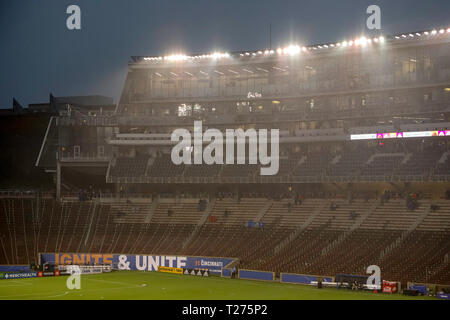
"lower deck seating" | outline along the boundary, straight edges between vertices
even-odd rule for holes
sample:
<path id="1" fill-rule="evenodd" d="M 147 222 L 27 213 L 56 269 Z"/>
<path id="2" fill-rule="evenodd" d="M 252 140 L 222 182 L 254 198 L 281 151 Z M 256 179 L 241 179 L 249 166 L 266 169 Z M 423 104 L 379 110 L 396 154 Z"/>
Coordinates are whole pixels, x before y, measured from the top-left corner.
<path id="1" fill-rule="evenodd" d="M 145 218 L 152 204 L 106 204 L 93 201 L 59 203 L 49 199 L 17 198 L 2 198 L 0 202 L 0 264 L 25 264 L 38 260 L 38 252 L 69 252 L 159 254 L 238 257 L 242 268 L 332 276 L 338 273 L 363 274 L 368 265 L 375 264 L 381 267 L 383 278 L 389 280 L 443 283 L 450 283 L 448 256 L 450 249 L 450 200 L 419 200 L 419 207 L 413 211 L 407 210 L 403 200 L 393 200 L 383 203 L 374 200 L 304 199 L 300 205 L 288 199 L 274 200 L 249 198 L 216 200 L 212 205 L 209 219 L 202 224 L 205 212 L 198 210 L 198 199 L 183 199 L 159 202 L 149 223 Z M 261 221 L 263 226 L 249 227 L 245 224 L 249 221 Z M 127 213 L 118 217 L 118 210 Z M 338 205 L 332 209 L 330 202 Z"/>

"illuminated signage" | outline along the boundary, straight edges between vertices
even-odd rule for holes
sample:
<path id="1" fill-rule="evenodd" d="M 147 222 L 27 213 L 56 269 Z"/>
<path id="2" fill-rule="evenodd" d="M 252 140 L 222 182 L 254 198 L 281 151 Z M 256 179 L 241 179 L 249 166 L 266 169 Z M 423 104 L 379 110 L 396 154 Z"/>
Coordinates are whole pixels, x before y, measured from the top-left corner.
<path id="1" fill-rule="evenodd" d="M 258 92 L 248 92 L 247 97 L 248 99 L 255 98 L 261 98 L 262 96 L 262 94 Z"/>
<path id="2" fill-rule="evenodd" d="M 402 132 L 384 133 L 362 134 L 352 134 L 350 137 L 351 140 L 360 140 L 381 139 L 385 139 L 408 138 L 432 137 L 450 136 L 450 130 L 441 130 L 437 131 L 429 131 L 407 132 Z"/>

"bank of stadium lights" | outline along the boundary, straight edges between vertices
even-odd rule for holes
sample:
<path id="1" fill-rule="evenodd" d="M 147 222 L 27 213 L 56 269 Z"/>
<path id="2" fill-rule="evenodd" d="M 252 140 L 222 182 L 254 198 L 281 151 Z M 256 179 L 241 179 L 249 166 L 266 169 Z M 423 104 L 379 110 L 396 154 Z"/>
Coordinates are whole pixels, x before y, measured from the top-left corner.
<path id="1" fill-rule="evenodd" d="M 341 42 L 331 43 L 312 46 L 301 47 L 297 45 L 292 45 L 274 50 L 270 49 L 256 51 L 244 52 L 239 53 L 239 56 L 253 58 L 251 57 L 265 56 L 269 56 L 274 54 L 290 56 L 298 55 L 303 52 L 308 52 L 314 50 L 327 50 L 352 47 L 365 47 L 374 44 L 383 44 L 386 40 L 384 36 L 382 36 L 371 38 L 366 38 L 365 36 L 351 40 L 345 40 Z M 180 61 L 206 59 L 219 59 L 232 57 L 229 53 L 216 52 L 211 54 L 190 56 L 179 54 L 161 57 L 148 57 L 142 58 L 146 61 Z M 400 34 L 389 37 L 389 40 L 405 40 L 428 36 L 442 35 L 450 32 L 450 28 L 445 29 L 435 29 L 428 31 Z"/>
<path id="2" fill-rule="evenodd" d="M 255 52 L 250 52 L 240 53 L 241 58 L 242 57 L 247 56 L 251 56 L 270 55 L 275 53 L 275 51 L 273 50 L 266 50 L 264 51 L 260 50 Z"/>
<path id="3" fill-rule="evenodd" d="M 162 57 L 144 57 L 145 62 L 146 61 L 163 61 L 161 60 L 170 61 L 184 61 L 188 60 L 205 59 L 219 59 L 226 58 L 230 57 L 230 54 L 228 53 L 215 52 L 215 53 L 203 55 L 189 56 L 182 54 L 178 54 L 170 55 Z"/>
<path id="4" fill-rule="evenodd" d="M 441 35 L 446 33 L 450 33 L 450 28 L 446 29 L 438 29 L 440 30 L 435 29 L 428 31 L 418 32 L 406 34 L 396 35 L 392 38 L 396 40 L 401 40 L 405 39 L 412 38 L 427 36 L 432 36 Z"/>

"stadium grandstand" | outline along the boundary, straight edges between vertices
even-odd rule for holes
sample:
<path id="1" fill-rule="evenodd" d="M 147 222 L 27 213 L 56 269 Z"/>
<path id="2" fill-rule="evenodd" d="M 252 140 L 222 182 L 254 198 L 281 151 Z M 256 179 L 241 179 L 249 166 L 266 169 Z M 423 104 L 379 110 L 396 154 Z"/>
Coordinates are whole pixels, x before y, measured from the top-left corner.
<path id="1" fill-rule="evenodd" d="M 114 107 L 107 98 L 87 108 L 73 100 L 48 109 L 45 128 L 40 128 L 33 166 L 48 175 L 51 184 L 29 192 L 7 189 L 0 193 L 0 264 L 20 265 L 40 262 L 40 253 L 112 253 L 235 258 L 237 269 L 273 272 L 276 280 L 284 273 L 321 276 L 365 275 L 368 265 L 379 265 L 384 280 L 400 282 L 406 289 L 407 282 L 450 285 L 450 29 L 437 29 L 396 35 L 354 39 L 341 42 L 251 51 L 187 55 L 180 53 L 162 57 L 131 57 L 120 101 Z M 224 132 L 228 129 L 279 129 L 279 169 L 276 175 L 260 175 L 261 164 L 174 164 L 171 158 L 173 130 L 183 127 L 195 135 L 194 121 L 202 121 L 203 130 L 214 128 Z M 51 107 L 58 101 L 51 97 Z"/>

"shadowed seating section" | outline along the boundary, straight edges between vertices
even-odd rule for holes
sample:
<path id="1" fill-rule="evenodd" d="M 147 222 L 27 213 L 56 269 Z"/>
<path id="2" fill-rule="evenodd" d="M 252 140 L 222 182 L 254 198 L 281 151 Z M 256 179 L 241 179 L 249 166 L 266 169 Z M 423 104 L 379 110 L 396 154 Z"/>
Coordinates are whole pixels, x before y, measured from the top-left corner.
<path id="1" fill-rule="evenodd" d="M 405 159 L 406 154 L 391 154 L 385 153 L 387 154 L 377 154 L 370 163 L 364 166 L 361 171 L 361 176 L 390 176 L 393 174 L 394 170 L 398 168 L 403 160 Z"/>
<path id="2" fill-rule="evenodd" d="M 148 172 L 148 176 L 155 177 L 174 177 L 182 175 L 185 167 L 183 164 L 179 165 L 175 165 L 172 161 L 170 155 L 161 155 L 163 156 L 156 157 L 153 163 Z"/>
<path id="3" fill-rule="evenodd" d="M 270 200 L 266 198 L 216 199 L 206 220 L 205 212 L 198 210 L 199 199 L 161 199 L 148 223 L 146 219 L 152 206 L 151 201 L 140 203 L 101 203 L 93 201 L 81 202 L 70 201 L 58 203 L 51 199 L 24 198 L 0 198 L 0 264 L 26 264 L 32 261 L 38 261 L 38 252 L 62 252 L 158 254 L 236 257 L 240 259 L 240 268 L 333 276 L 338 273 L 364 274 L 368 265 L 375 264 L 381 267 L 383 278 L 389 280 L 446 283 L 450 282 L 448 254 L 450 250 L 450 200 L 420 200 L 418 208 L 413 211 L 406 210 L 405 200 L 395 199 L 382 203 L 377 200 L 303 199 L 302 204 L 295 204 L 292 199 Z M 249 221 L 262 222 L 251 227 L 247 225 Z M 431 204 L 437 206 L 432 211 Z"/>
<path id="4" fill-rule="evenodd" d="M 328 177 L 339 181 L 343 178 L 370 177 L 377 181 L 383 177 L 404 176 L 421 176 L 426 178 L 434 176 L 450 175 L 450 157 L 446 156 L 445 149 L 441 147 L 428 146 L 423 149 L 410 146 L 387 146 L 370 148 L 366 146 L 346 147 L 339 151 L 332 152 L 328 150 L 310 152 L 306 154 L 298 153 L 293 153 L 287 156 L 281 155 L 279 161 L 279 170 L 272 178 L 291 177 L 300 177 L 304 179 L 311 179 L 323 177 Z M 218 177 L 234 179 L 239 178 L 245 179 L 259 176 L 261 164 L 248 164 L 248 158 L 245 164 L 229 164 L 215 164 L 209 165 L 205 164 L 175 165 L 172 161 L 170 154 L 160 154 L 154 158 L 147 155 L 139 155 L 135 157 L 119 157 L 111 162 L 110 177 L 159 177 L 214 178 Z"/>
<path id="5" fill-rule="evenodd" d="M 144 155 L 133 157 L 120 157 L 116 159 L 116 165 L 111 168 L 111 175 L 118 177 L 137 177 L 144 176 L 146 173 L 147 165 L 149 157 Z"/>

